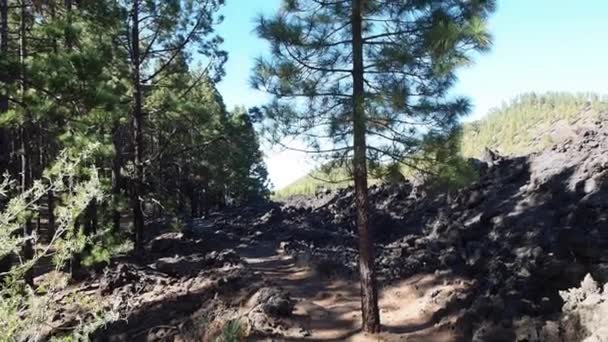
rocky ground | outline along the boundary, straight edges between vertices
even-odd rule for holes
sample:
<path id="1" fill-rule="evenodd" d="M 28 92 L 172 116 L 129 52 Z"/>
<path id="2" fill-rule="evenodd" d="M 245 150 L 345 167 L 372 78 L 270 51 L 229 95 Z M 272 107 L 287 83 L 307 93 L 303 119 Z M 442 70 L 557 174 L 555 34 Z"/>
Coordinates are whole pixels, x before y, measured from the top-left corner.
<path id="1" fill-rule="evenodd" d="M 489 154 L 479 164 L 481 177 L 476 183 L 455 193 L 433 192 L 407 183 L 370 188 L 377 267 L 381 286 L 381 310 L 386 328 L 381 340 L 444 341 L 572 341 L 561 321 L 562 298 L 558 291 L 576 287 L 588 273 L 600 283 L 608 282 L 608 164 L 608 126 L 599 122 L 580 127 L 569 138 L 542 152 L 523 157 L 507 158 Z M 210 341 L 220 335 L 229 322 L 243 324 L 250 340 L 367 340 L 358 330 L 357 261 L 353 189 L 345 189 L 335 192 L 321 192 L 313 198 L 296 198 L 280 203 L 231 209 L 189 222 L 183 232 L 170 231 L 164 222 L 151 223 L 145 258 L 119 258 L 78 285 L 80 290 L 98 294 L 107 307 L 113 307 L 122 317 L 92 334 L 98 341 Z M 72 324 L 76 316 L 67 306 L 54 317 L 46 336 Z"/>
<path id="2" fill-rule="evenodd" d="M 384 284 L 426 272 L 461 277 L 474 281 L 471 292 L 458 306 L 463 309 L 463 327 L 466 336 L 480 340 L 534 340 L 538 335 L 558 335 L 546 321 L 556 319 L 563 303 L 558 291 L 576 286 L 588 272 L 601 283 L 608 282 L 608 257 L 604 251 L 608 245 L 608 127 L 599 122 L 580 127 L 574 135 L 542 152 L 528 156 L 508 159 L 490 155 L 481 168 L 481 177 L 478 182 L 456 193 L 429 195 L 406 184 L 371 188 L 372 217 L 377 241 L 377 265 Z M 346 189 L 335 195 L 321 194 L 307 207 L 301 205 L 285 209 L 286 216 L 307 221 L 312 226 L 319 227 L 319 221 L 334 226 L 326 237 L 302 242 L 295 238 L 296 250 L 303 244 L 314 245 L 315 253 L 328 260 L 338 260 L 354 272 L 355 264 L 345 262 L 355 255 L 353 228 L 354 201 L 352 190 Z M 336 249 L 330 237 L 343 228 L 349 233 L 341 234 L 341 248 Z"/>

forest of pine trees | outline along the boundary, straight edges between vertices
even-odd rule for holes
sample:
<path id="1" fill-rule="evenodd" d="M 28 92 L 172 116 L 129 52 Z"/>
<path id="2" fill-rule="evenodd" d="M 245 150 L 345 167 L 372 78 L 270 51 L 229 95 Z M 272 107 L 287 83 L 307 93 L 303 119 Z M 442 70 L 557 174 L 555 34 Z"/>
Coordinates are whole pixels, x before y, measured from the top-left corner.
<path id="1" fill-rule="evenodd" d="M 467 98 L 450 96 L 458 68 L 471 62 L 472 52 L 486 52 L 492 43 L 485 22 L 496 6 L 493 0 L 458 1 L 286 0 L 275 16 L 259 16 L 255 33 L 272 45 L 268 55 L 257 60 L 251 79 L 252 87 L 272 95 L 271 103 L 260 108 L 227 110 L 215 85 L 224 77 L 224 66 L 228 57 L 214 28 L 225 19 L 218 13 L 225 0 L 117 0 L 78 1 L 0 0 L 0 169 L 7 170 L 0 191 L 4 213 L 0 220 L 6 244 L 0 249 L 4 275 L 8 274 L 33 287 L 32 266 L 50 250 L 57 248 L 57 259 L 76 277 L 85 257 L 111 236 L 130 236 L 134 255 L 143 255 L 147 220 L 156 218 L 199 217 L 213 209 L 267 198 L 267 175 L 254 125 L 263 125 L 272 142 L 279 144 L 285 136 L 308 142 L 310 150 L 337 164 L 347 165 L 354 180 L 361 291 L 362 331 L 379 333 L 378 291 L 368 209 L 368 175 L 389 164 L 412 164 L 425 146 L 426 136 L 441 137 L 452 133 L 470 108 Z M 19 312 L 27 300 L 16 300 L 0 308 L 0 312 Z M 14 324 L 15 331 L 24 320 Z"/>
<path id="2" fill-rule="evenodd" d="M 217 13 L 224 1 L 149 1 L 3 0 L 0 4 L 0 168 L 9 177 L 19 181 L 4 195 L 28 191 L 37 180 L 45 178 L 45 173 L 63 150 L 75 155 L 95 145 L 91 165 L 97 169 L 104 195 L 102 200 L 92 201 L 79 217 L 74 229 L 83 229 L 87 235 L 103 230 L 132 235 L 135 250 L 141 251 L 145 220 L 163 215 L 200 215 L 212 208 L 264 198 L 267 194 L 266 173 L 252 119 L 244 107 L 228 111 L 215 85 L 224 75 L 223 66 L 227 57 L 213 28 L 223 19 Z M 59 192 L 50 191 L 38 200 L 23 221 L 23 236 L 38 235 L 54 231 L 55 224 L 54 209 L 64 200 Z M 27 241 L 21 253 L 26 260 L 33 255 L 31 243 Z"/>
<path id="3" fill-rule="evenodd" d="M 537 151 L 555 142 L 548 131 L 555 124 L 561 121 L 562 125 L 568 126 L 587 119 L 598 119 L 600 114 L 608 109 L 608 99 L 597 94 L 591 93 L 574 94 L 561 92 L 552 92 L 548 93 L 524 93 L 499 107 L 492 109 L 488 115 L 481 120 L 469 123 L 463 125 L 461 153 L 466 156 L 479 157 L 484 147 L 498 150 L 500 154 L 521 155 Z"/>
<path id="4" fill-rule="evenodd" d="M 226 45 L 217 28 L 243 8 L 223 11 L 227 0 L 0 0 L 0 341 L 237 341 L 271 339 L 306 340 L 392 340 L 473 340 L 477 341 L 572 340 L 567 334 L 606 334 L 608 286 L 602 290 L 592 277 L 608 282 L 606 221 L 608 128 L 604 124 L 608 102 L 596 93 L 523 93 L 476 122 L 462 122 L 473 108 L 458 73 L 493 47 L 488 23 L 499 2 L 495 0 L 275 0 L 258 0 L 260 13 L 249 13 L 252 27 L 236 19 L 221 35 L 251 40 Z M 269 157 L 274 181 L 276 163 L 288 180 L 300 173 L 279 154 L 292 149 L 318 168 L 285 189 L 273 193 L 264 158 Z M 487 82 L 510 83 L 503 70 L 475 81 L 488 98 Z M 227 69 L 230 52 L 241 65 L 254 49 L 259 57 L 248 60 L 249 73 Z M 548 6 L 525 4 L 518 9 L 534 21 Z M 493 69 L 534 71 L 522 62 L 499 62 Z M 508 26 L 530 35 L 523 15 Z M 556 66 L 555 52 L 547 48 L 541 62 Z M 561 46 L 565 36 L 543 27 Z M 582 280 L 581 289 L 564 291 Z M 533 56 L 523 49 L 511 55 Z M 243 84 L 231 83 L 236 72 Z M 228 0 L 241 5 L 255 0 Z"/>

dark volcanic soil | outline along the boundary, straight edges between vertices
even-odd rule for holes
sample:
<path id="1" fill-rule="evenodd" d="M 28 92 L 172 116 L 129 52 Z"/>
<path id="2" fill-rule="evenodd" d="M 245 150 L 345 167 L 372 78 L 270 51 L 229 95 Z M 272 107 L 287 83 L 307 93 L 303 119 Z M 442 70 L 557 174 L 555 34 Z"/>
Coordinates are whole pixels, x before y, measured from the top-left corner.
<path id="1" fill-rule="evenodd" d="M 356 236 L 354 229 L 354 202 L 352 189 L 319 194 L 313 198 L 229 210 L 192 221 L 183 232 L 166 232 L 163 222 L 154 223 L 145 258 L 116 260 L 106 269 L 80 284 L 81 288 L 101 294 L 108 306 L 114 306 L 123 317 L 93 334 L 99 341 L 184 341 L 213 340 L 225 322 L 235 318 L 244 319 L 253 340 L 315 340 L 510 341 L 559 340 L 559 314 L 563 303 L 557 291 L 576 286 L 588 272 L 601 283 L 608 282 L 608 157 L 608 127 L 599 122 L 579 129 L 575 135 L 542 152 L 524 157 L 491 159 L 480 164 L 480 181 L 455 193 L 426 194 L 408 183 L 371 187 L 370 194 L 377 266 L 381 289 L 381 307 L 385 332 L 374 338 L 359 333 Z M 73 319 L 69 312 L 60 312 L 54 317 L 53 326 L 68 326 Z"/>

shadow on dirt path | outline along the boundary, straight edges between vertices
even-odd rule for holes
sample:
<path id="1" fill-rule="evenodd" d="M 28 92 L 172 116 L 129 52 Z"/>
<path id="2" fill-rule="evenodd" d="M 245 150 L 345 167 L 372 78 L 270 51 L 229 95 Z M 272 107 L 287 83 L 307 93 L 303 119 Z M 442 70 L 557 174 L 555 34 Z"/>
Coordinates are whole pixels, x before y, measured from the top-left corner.
<path id="1" fill-rule="evenodd" d="M 256 273 L 263 277 L 268 285 L 283 287 L 298 301 L 294 311 L 295 321 L 308 332 L 308 337 L 302 338 L 276 337 L 268 341 L 458 341 L 462 339 L 458 331 L 454 328 L 457 318 L 458 305 L 467 295 L 471 283 L 466 280 L 435 275 L 419 275 L 382 289 L 380 296 L 380 307 L 383 326 L 383 333 L 371 336 L 361 332 L 360 302 L 358 281 L 354 279 L 344 279 L 324 277 L 315 272 L 314 268 L 291 256 L 285 254 L 274 243 L 265 243 L 257 246 L 240 249 L 239 253 Z"/>

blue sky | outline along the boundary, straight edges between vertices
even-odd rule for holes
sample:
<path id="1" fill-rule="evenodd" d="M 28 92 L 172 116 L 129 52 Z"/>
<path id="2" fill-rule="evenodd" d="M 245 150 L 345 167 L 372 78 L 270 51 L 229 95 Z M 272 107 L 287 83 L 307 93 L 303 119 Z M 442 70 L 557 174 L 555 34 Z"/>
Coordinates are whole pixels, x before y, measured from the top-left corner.
<path id="1" fill-rule="evenodd" d="M 455 94 L 468 96 L 475 107 L 467 120 L 479 119 L 491 109 L 521 93 L 531 91 L 590 91 L 608 95 L 608 0 L 503 0 L 498 2 L 498 9 L 488 24 L 494 38 L 494 45 L 490 52 L 476 57 L 475 64 L 459 71 L 459 81 L 454 90 Z M 225 40 L 224 48 L 230 53 L 226 67 L 227 75 L 218 87 L 228 108 L 238 105 L 253 106 L 265 103 L 268 99 L 264 94 L 250 89 L 248 82 L 254 59 L 268 50 L 268 45 L 257 37 L 254 31 L 256 14 L 262 13 L 271 14 L 279 8 L 281 0 L 226 0 L 226 5 L 222 12 L 226 18 L 218 30 Z M 316 165 L 303 154 L 291 151 L 282 151 L 265 144 L 264 149 L 271 180 L 276 187 L 282 187 L 306 173 Z"/>

